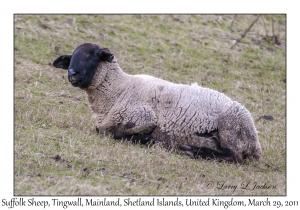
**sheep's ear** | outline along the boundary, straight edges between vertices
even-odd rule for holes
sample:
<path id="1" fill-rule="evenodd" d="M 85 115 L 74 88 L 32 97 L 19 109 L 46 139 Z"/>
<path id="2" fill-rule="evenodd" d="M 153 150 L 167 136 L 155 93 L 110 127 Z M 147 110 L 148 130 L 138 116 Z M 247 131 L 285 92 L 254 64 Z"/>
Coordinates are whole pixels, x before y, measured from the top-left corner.
<path id="1" fill-rule="evenodd" d="M 72 55 L 64 55 L 59 57 L 53 62 L 53 66 L 57 68 L 60 68 L 68 70 L 67 69 L 69 68 L 70 62 Z"/>
<path id="2" fill-rule="evenodd" d="M 114 56 L 114 55 L 110 53 L 110 51 L 106 48 L 102 49 L 101 48 L 100 55 L 100 59 L 104 61 L 111 62 L 113 60 Z"/>

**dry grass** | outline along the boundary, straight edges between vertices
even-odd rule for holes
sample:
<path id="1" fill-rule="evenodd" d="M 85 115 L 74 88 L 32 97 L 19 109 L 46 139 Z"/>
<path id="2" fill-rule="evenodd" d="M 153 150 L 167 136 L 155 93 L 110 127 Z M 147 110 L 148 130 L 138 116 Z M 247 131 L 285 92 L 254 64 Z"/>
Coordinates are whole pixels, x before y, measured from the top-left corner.
<path id="1" fill-rule="evenodd" d="M 234 15 L 15 15 L 15 37 L 14 120 L 15 124 L 14 179 L 14 195 L 286 195 L 286 88 L 285 15 L 274 15 L 275 27 L 281 41 L 281 45 L 274 45 L 266 35 L 265 27 L 261 18 L 241 42 L 231 49 L 233 39 L 238 39 L 255 19 L 254 15 L 238 15 L 231 26 Z M 98 136 L 95 131 L 95 127 L 85 93 L 69 84 L 66 77 L 66 71 L 53 68 L 51 64 L 56 57 L 63 54 L 71 54 L 75 47 L 85 42 L 97 43 L 110 49 L 115 55 L 124 71 L 131 74 L 148 74 L 177 83 L 196 83 L 223 92 L 233 99 L 245 105 L 255 120 L 267 115 L 273 116 L 273 121 L 261 118 L 256 124 L 263 151 L 263 156 L 261 162 L 237 165 L 195 160 L 168 152 L 156 146 L 152 148 L 115 141 L 106 136 Z M 264 15 L 268 36 L 272 35 L 272 15 Z M 275 186 L 275 189 L 261 189 L 249 190 L 256 182 L 261 185 Z M 242 189 L 242 185 L 249 182 L 248 189 Z M 236 191 L 231 188 L 237 186 Z"/>

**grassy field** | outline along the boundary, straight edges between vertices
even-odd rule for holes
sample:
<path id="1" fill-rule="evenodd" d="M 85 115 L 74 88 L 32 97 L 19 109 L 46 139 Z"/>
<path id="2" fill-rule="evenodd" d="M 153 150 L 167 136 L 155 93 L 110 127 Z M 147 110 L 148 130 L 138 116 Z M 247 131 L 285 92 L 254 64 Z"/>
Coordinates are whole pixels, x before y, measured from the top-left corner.
<path id="1" fill-rule="evenodd" d="M 286 195 L 286 15 L 265 15 L 259 19 L 241 41 L 232 48 L 235 39 L 239 39 L 255 19 L 257 15 L 188 15 L 15 15 L 14 20 L 14 138 L 14 195 Z M 130 74 L 148 74 L 176 83 L 190 84 L 196 82 L 200 85 L 220 91 L 244 105 L 251 113 L 255 122 L 264 154 L 260 162 L 239 165 L 192 159 L 168 152 L 157 146 L 149 147 L 116 141 L 107 136 L 97 136 L 91 110 L 84 91 L 71 86 L 67 79 L 67 71 L 52 67 L 52 62 L 60 55 L 72 53 L 76 46 L 87 42 L 96 43 L 103 47 L 107 47 L 115 55 L 124 71 Z"/>

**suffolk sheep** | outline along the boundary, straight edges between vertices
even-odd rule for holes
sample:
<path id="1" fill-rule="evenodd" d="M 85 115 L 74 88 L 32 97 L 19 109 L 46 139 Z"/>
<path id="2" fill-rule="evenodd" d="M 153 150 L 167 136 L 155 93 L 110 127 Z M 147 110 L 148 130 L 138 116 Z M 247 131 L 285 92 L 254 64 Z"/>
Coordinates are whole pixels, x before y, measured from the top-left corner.
<path id="1" fill-rule="evenodd" d="M 261 156 L 262 152 L 255 127 L 250 113 L 244 106 L 219 92 L 196 85 L 175 84 L 164 80 L 147 75 L 130 75 L 122 71 L 117 60 L 109 50 L 90 43 L 86 43 L 77 47 L 71 55 L 64 55 L 57 58 L 53 63 L 54 67 L 68 70 L 68 80 L 75 87 L 79 87 L 87 93 L 89 103 L 96 118 L 96 126 L 101 133 L 110 134 L 115 139 L 119 139 L 146 142 L 151 141 L 173 151 L 188 155 L 194 158 L 212 159 L 218 161 L 223 161 L 241 164 L 245 159 L 258 160 Z"/>

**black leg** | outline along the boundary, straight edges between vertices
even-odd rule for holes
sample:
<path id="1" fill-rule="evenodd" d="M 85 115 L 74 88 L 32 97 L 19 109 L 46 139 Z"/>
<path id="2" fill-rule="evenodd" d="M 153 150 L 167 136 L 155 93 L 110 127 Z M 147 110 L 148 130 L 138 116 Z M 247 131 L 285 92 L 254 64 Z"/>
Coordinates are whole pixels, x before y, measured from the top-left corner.
<path id="1" fill-rule="evenodd" d="M 125 140 L 130 141 L 133 143 L 148 144 L 152 144 L 154 143 L 154 139 L 152 136 L 152 131 L 148 133 L 140 134 L 130 134 L 128 135 L 126 131 L 128 128 L 128 126 L 131 126 L 135 124 L 126 124 L 125 126 L 121 124 L 117 125 L 112 131 L 112 136 L 113 134 L 114 139 L 121 140 Z"/>
<path id="2" fill-rule="evenodd" d="M 215 159 L 221 162 L 222 161 L 224 161 L 236 163 L 242 163 L 242 159 L 241 161 L 229 148 L 224 148 L 220 151 L 215 150 L 207 147 L 201 147 L 191 146 L 182 145 L 179 149 L 183 151 L 188 152 L 193 154 L 193 158 L 200 158 L 210 160 Z"/>

